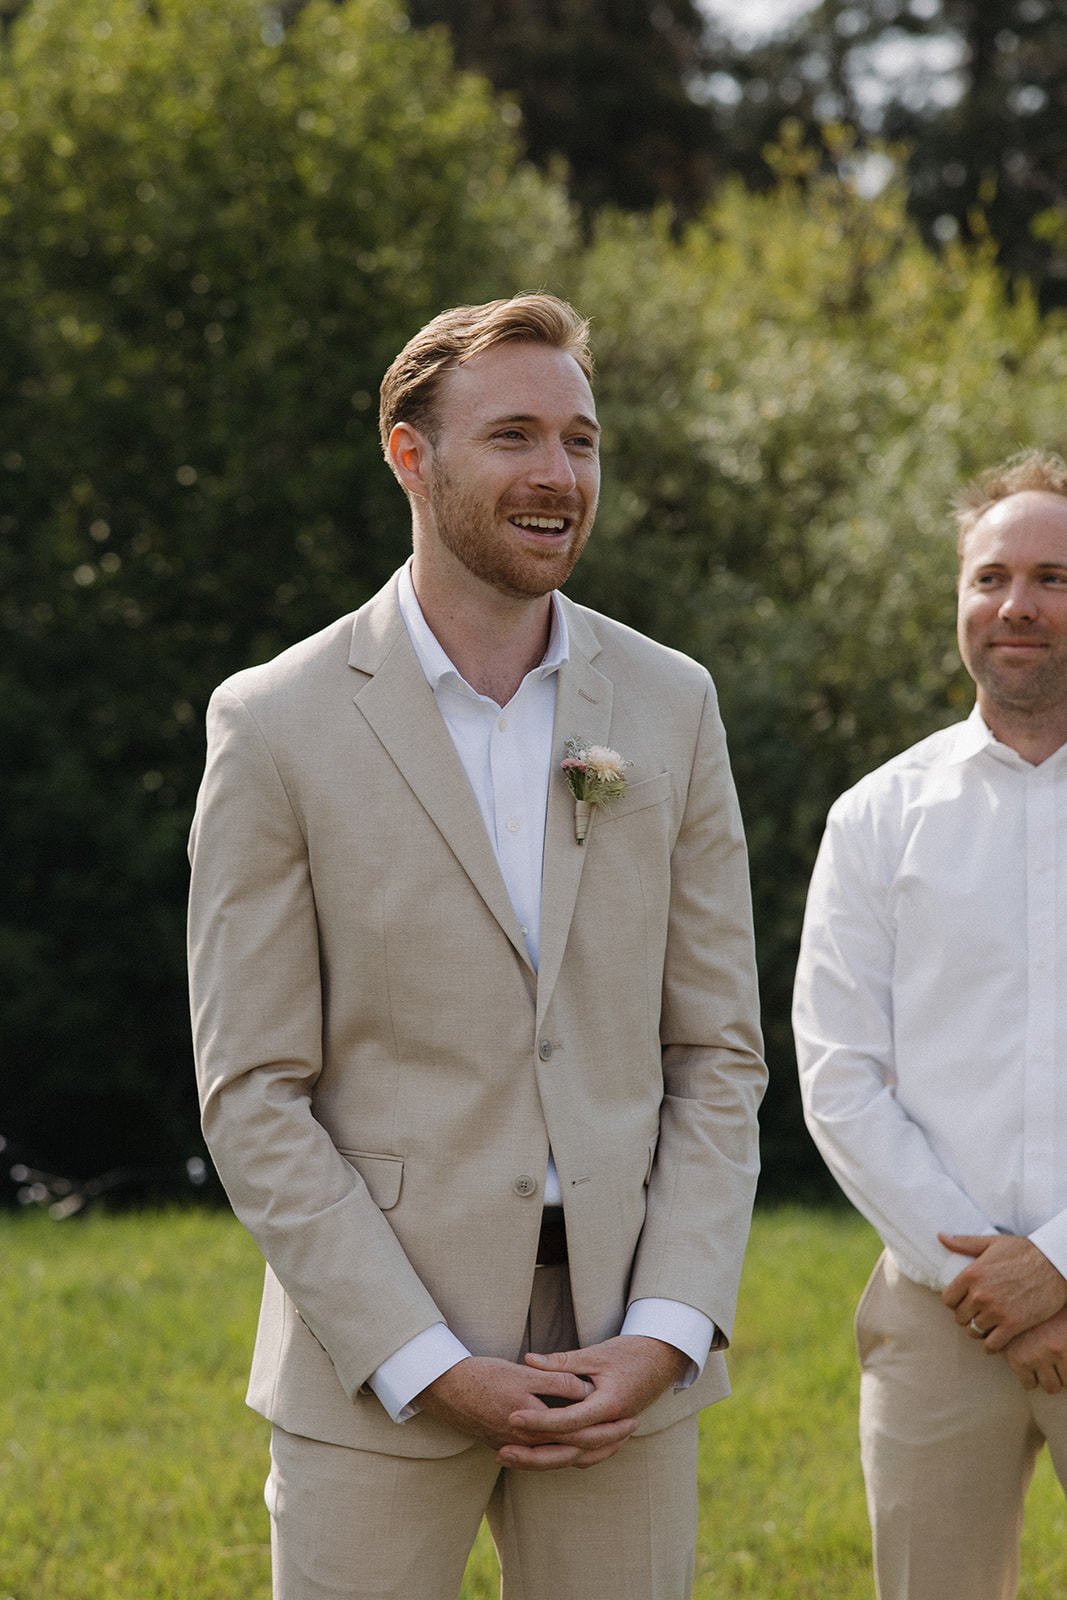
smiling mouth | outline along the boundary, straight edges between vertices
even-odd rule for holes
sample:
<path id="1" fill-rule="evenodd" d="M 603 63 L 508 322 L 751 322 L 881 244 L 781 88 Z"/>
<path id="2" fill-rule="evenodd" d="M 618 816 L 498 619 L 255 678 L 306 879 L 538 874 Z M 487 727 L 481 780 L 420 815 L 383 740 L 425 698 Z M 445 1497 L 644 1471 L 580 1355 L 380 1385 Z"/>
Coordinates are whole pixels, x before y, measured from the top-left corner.
<path id="1" fill-rule="evenodd" d="M 548 516 L 541 514 L 521 514 L 509 518 L 510 522 L 516 527 L 529 531 L 558 534 L 566 531 L 568 527 L 568 519 L 561 516 Z"/>

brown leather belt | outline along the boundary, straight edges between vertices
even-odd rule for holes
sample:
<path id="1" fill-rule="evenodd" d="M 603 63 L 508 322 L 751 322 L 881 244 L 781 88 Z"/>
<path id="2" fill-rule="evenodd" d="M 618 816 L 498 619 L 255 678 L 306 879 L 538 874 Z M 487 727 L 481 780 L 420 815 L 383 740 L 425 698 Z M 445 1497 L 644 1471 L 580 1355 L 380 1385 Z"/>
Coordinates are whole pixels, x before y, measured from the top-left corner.
<path id="1" fill-rule="evenodd" d="M 564 1264 L 568 1259 L 566 1231 L 562 1207 L 547 1207 L 543 1209 L 536 1260 L 537 1264 L 545 1266 Z"/>

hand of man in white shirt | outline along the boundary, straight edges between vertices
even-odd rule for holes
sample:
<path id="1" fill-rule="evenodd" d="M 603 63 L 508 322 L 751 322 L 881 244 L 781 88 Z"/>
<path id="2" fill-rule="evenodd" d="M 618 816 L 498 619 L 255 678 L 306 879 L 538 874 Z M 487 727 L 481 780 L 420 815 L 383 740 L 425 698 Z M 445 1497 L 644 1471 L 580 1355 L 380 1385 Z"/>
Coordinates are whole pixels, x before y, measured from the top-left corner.
<path id="1" fill-rule="evenodd" d="M 971 1236 L 938 1234 L 941 1243 L 951 1251 L 974 1258 L 942 1292 L 942 1301 L 953 1310 L 956 1322 L 963 1327 L 974 1322 L 973 1336 L 984 1340 L 986 1350 L 993 1355 L 1002 1351 L 1012 1340 L 1052 1318 L 1067 1305 L 1067 1280 L 1029 1238 L 1004 1234 Z"/>
<path id="2" fill-rule="evenodd" d="M 1026 1390 L 1033 1390 L 1039 1386 L 1050 1394 L 1060 1393 L 1067 1379 L 1067 1307 L 1052 1317 L 1010 1341 L 1005 1347 L 1002 1354 Z"/>

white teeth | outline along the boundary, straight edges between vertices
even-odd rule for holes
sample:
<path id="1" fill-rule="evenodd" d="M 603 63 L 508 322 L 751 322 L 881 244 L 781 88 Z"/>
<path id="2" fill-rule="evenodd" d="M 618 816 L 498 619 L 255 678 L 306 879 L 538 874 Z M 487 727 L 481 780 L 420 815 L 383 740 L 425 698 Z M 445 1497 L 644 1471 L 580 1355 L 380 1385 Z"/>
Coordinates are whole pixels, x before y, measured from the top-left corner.
<path id="1" fill-rule="evenodd" d="M 556 517 L 523 516 L 513 518 L 512 521 L 518 526 L 536 529 L 542 531 L 563 531 L 566 525 L 565 519 Z"/>

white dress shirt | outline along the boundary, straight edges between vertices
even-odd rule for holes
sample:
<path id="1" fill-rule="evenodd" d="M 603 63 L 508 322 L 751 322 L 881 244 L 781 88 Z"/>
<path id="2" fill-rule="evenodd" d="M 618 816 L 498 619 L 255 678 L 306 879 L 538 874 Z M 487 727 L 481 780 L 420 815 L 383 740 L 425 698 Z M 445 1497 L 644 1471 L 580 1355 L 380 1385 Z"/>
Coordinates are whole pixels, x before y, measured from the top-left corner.
<path id="1" fill-rule="evenodd" d="M 398 605 L 416 653 L 469 780 L 535 969 L 538 965 L 543 855 L 549 785 L 552 775 L 557 672 L 569 655 L 565 615 L 554 591 L 549 642 L 543 661 L 528 673 L 506 708 L 473 690 L 459 674 L 426 622 L 410 579 L 410 559 L 400 573 Z M 403 1422 L 416 1411 L 411 1399 L 440 1375 L 471 1354 L 442 1322 L 424 1330 L 383 1363 L 367 1381 L 394 1421 Z M 714 1337 L 714 1324 L 694 1307 L 668 1300 L 644 1299 L 631 1304 L 620 1332 L 658 1337 L 690 1356 L 690 1366 L 678 1387 L 686 1387 L 700 1375 Z M 561 1206 L 563 1194 L 550 1152 L 543 1204 Z"/>
<path id="2" fill-rule="evenodd" d="M 809 894 L 793 1002 L 804 1111 L 813 1137 L 845 1193 L 873 1224 L 905 1276 L 940 1291 L 963 1268 L 963 1259 L 940 1246 L 936 1233 L 987 1234 L 1001 1232 L 1027 1236 L 1067 1275 L 1067 906 L 1067 745 L 1037 767 L 994 738 L 976 707 L 968 721 L 937 733 L 861 780 L 831 808 Z"/>

